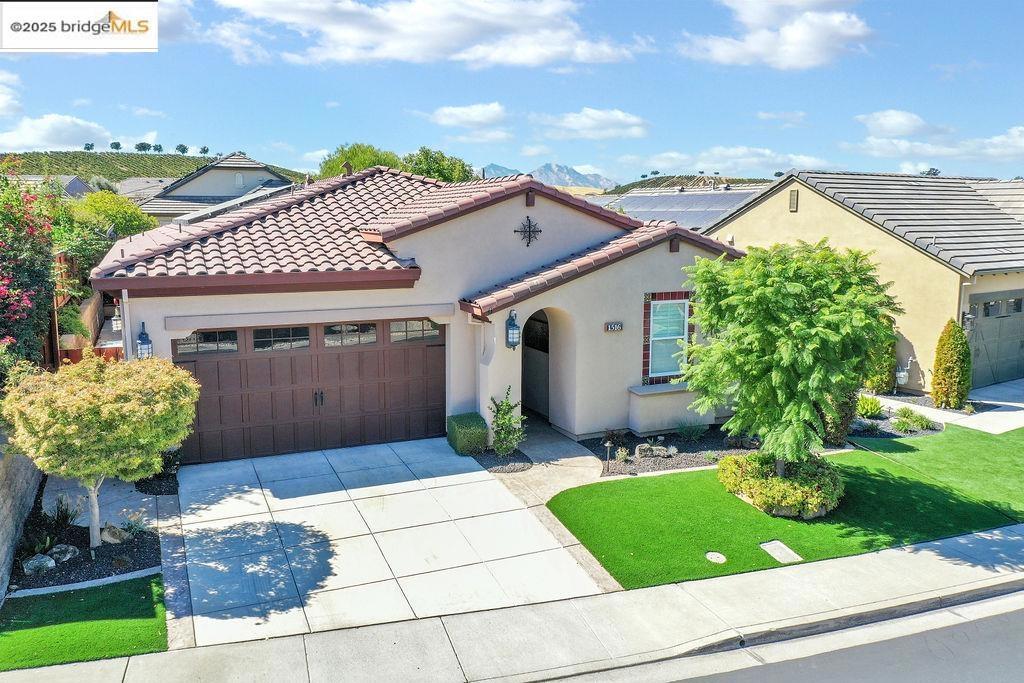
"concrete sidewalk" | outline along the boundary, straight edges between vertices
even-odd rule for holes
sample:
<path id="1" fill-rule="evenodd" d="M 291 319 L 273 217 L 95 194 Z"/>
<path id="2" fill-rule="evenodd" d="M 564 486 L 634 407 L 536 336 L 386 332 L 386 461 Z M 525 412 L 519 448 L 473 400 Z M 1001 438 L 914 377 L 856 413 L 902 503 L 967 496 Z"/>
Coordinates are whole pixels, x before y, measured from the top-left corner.
<path id="1" fill-rule="evenodd" d="M 0 681 L 140 681 L 226 681 L 429 680 L 434 681 L 537 680 L 791 638 L 944 607 L 1024 589 L 1024 523 L 990 531 L 855 556 L 750 573 L 539 604 L 242 643 L 204 647 L 111 660 L 0 674 Z"/>

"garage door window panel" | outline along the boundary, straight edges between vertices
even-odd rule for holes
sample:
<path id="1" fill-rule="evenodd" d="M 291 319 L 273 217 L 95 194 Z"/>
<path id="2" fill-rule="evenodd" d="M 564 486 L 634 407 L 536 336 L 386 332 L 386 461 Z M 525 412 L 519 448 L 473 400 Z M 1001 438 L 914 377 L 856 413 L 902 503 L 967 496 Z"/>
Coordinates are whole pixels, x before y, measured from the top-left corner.
<path id="1" fill-rule="evenodd" d="M 389 322 L 390 339 L 392 343 L 420 342 L 436 340 L 440 338 L 440 326 L 429 320 L 402 320 Z"/>
<path id="2" fill-rule="evenodd" d="M 258 328 L 253 331 L 253 345 L 255 351 L 287 351 L 306 348 L 310 347 L 309 327 L 283 327 L 281 328 Z"/>
<path id="3" fill-rule="evenodd" d="M 236 330 L 221 330 L 217 331 L 210 331 L 194 332 L 186 337 L 175 341 L 175 353 L 180 356 L 220 353 L 233 353 L 238 351 L 238 334 Z"/>
<path id="4" fill-rule="evenodd" d="M 326 347 L 344 347 L 366 345 L 372 345 L 377 343 L 377 323 L 342 323 L 324 327 L 324 341 Z"/>

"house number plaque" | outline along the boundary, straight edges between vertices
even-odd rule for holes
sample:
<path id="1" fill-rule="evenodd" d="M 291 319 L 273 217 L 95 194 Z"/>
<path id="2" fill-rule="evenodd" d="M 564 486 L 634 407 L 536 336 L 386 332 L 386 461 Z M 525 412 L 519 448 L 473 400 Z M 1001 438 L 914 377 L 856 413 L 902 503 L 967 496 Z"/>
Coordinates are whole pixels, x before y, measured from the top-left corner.
<path id="1" fill-rule="evenodd" d="M 623 330 L 623 322 L 619 321 L 612 322 L 606 322 L 604 326 L 605 332 L 619 332 Z"/>

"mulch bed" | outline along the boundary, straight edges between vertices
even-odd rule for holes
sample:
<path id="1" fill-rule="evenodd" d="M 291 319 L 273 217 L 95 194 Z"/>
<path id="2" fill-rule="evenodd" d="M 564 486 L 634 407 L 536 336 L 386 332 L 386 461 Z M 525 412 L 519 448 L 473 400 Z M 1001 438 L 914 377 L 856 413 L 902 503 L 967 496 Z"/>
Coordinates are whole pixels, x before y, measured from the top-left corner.
<path id="1" fill-rule="evenodd" d="M 148 495 L 177 495 L 178 489 L 177 473 L 180 467 L 180 459 L 176 453 L 164 454 L 164 468 L 162 472 L 153 477 L 135 482 L 135 488 L 141 493 Z"/>
<path id="2" fill-rule="evenodd" d="M 18 556 L 13 569 L 11 583 L 23 589 L 61 585 L 102 578 L 136 571 L 161 565 L 159 536 L 155 532 L 147 530 L 120 544 L 104 544 L 95 549 L 96 560 L 91 559 L 89 548 L 89 528 L 75 525 L 69 528 L 56 542 L 77 546 L 80 552 L 78 556 L 40 574 L 29 576 L 23 574 L 21 564 L 22 557 Z"/>
<path id="3" fill-rule="evenodd" d="M 892 423 L 892 416 L 888 414 L 883 419 L 869 419 L 859 418 L 854 420 L 853 427 L 850 432 L 850 436 L 857 437 L 880 438 L 902 438 L 932 435 L 940 432 L 944 429 L 942 423 L 933 423 L 935 429 L 922 430 L 908 433 L 896 430 Z M 878 426 L 878 431 L 870 431 L 862 428 L 858 430 L 857 426 L 862 420 L 864 424 L 873 424 Z"/>
<path id="4" fill-rule="evenodd" d="M 895 395 L 889 394 L 879 394 L 880 397 L 887 398 L 913 405 L 930 408 L 936 408 L 930 395 L 918 395 L 901 392 L 897 392 Z M 956 410 L 948 408 L 941 408 L 941 410 L 967 415 L 992 410 L 999 407 L 998 405 L 979 402 L 969 402 L 969 405 L 973 406 L 973 412 L 962 409 Z"/>
<path id="5" fill-rule="evenodd" d="M 513 453 L 508 456 L 499 456 L 493 451 L 488 451 L 483 454 L 472 456 L 479 464 L 489 472 L 494 473 L 512 473 L 525 471 L 531 468 L 534 463 L 524 453 L 517 449 Z"/>
<path id="6" fill-rule="evenodd" d="M 651 472 L 702 467 L 716 464 L 723 457 L 729 455 L 744 455 L 752 453 L 757 449 L 734 448 L 725 444 L 726 436 L 717 426 L 712 425 L 707 432 L 696 441 L 685 441 L 676 434 L 665 434 L 662 441 L 655 441 L 656 445 L 676 448 L 679 452 L 668 457 L 635 457 L 633 453 L 638 445 L 648 443 L 649 439 L 636 436 L 628 432 L 622 436 L 630 455 L 626 461 L 615 460 L 615 448 L 612 448 L 611 457 L 602 476 L 629 475 Z M 579 442 L 604 461 L 607 456 L 603 438 L 591 438 Z"/>

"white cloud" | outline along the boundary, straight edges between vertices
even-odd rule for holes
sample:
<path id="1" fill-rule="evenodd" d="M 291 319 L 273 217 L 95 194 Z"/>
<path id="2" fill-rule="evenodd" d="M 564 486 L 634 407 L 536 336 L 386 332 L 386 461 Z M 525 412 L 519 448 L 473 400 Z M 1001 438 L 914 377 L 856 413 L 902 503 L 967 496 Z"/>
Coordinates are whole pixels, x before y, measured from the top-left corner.
<path id="1" fill-rule="evenodd" d="M 853 117 L 859 122 L 865 125 L 870 136 L 893 137 L 903 137 L 916 135 L 929 132 L 934 132 L 935 128 L 931 126 L 920 116 L 912 112 L 893 109 L 888 109 L 867 114 L 863 114 Z"/>
<path id="2" fill-rule="evenodd" d="M 119 140 L 125 149 L 129 149 L 137 142 L 144 141 L 152 144 L 157 138 L 157 132 L 151 131 L 139 136 L 114 136 L 103 126 L 97 123 L 68 115 L 51 113 L 36 117 L 23 117 L 12 129 L 0 132 L 0 149 L 8 151 L 30 151 L 80 149 L 85 142 L 93 142 L 101 149 L 105 148 L 110 140 Z"/>
<path id="3" fill-rule="evenodd" d="M 548 146 L 541 144 L 534 144 L 532 145 L 525 145 L 520 149 L 520 154 L 527 157 L 531 157 L 544 155 L 552 153 Z"/>
<path id="4" fill-rule="evenodd" d="M 295 147 L 287 142 L 279 141 L 270 142 L 268 146 L 273 149 L 280 151 L 292 153 L 295 151 Z"/>
<path id="5" fill-rule="evenodd" d="M 332 109 L 340 107 L 340 103 L 336 101 L 328 101 L 324 103 L 325 108 Z"/>
<path id="6" fill-rule="evenodd" d="M 932 166 L 927 162 L 903 162 L 899 164 L 898 170 L 900 173 L 913 174 L 919 174 L 930 169 Z"/>
<path id="7" fill-rule="evenodd" d="M 443 126 L 466 127 L 478 127 L 494 125 L 505 120 L 506 116 L 505 108 L 498 102 L 492 102 L 458 106 L 445 106 L 437 108 L 429 115 L 429 119 L 436 124 Z"/>
<path id="8" fill-rule="evenodd" d="M 988 137 L 932 141 L 892 137 L 867 136 L 861 143 L 843 145 L 848 149 L 855 149 L 874 157 L 903 159 L 907 161 L 943 158 L 965 160 L 984 160 L 1000 162 L 1024 161 L 1024 125 L 1012 127 L 1002 133 Z"/>
<path id="9" fill-rule="evenodd" d="M 92 105 L 92 100 L 88 98 L 77 98 L 71 101 L 71 107 L 77 108 L 86 107 Z"/>
<path id="10" fill-rule="evenodd" d="M 22 109 L 20 99 L 20 95 L 17 89 L 21 84 L 20 78 L 17 74 L 4 70 L 0 70 L 0 116 L 11 116 L 19 113 Z"/>
<path id="11" fill-rule="evenodd" d="M 235 63 L 242 65 L 246 65 L 266 63 L 271 61 L 271 54 L 262 44 L 272 37 L 257 26 L 241 21 L 228 21 L 211 26 L 205 37 L 206 41 L 226 47 L 230 52 Z"/>
<path id="12" fill-rule="evenodd" d="M 301 154 L 301 157 L 303 161 L 318 163 L 331 152 L 327 149 L 320 149 Z"/>
<path id="13" fill-rule="evenodd" d="M 635 39 L 632 44 L 621 44 L 606 38 L 590 38 L 573 18 L 580 6 L 572 0 L 550 0 L 546 2 L 515 0 L 392 0 L 377 2 L 342 0 L 333 3 L 287 2 L 279 0 L 217 0 L 218 4 L 239 11 L 248 18 L 283 25 L 308 41 L 301 51 L 283 53 L 283 57 L 293 63 L 308 64 L 392 61 L 419 63 L 454 61 L 476 68 L 495 65 L 538 66 L 556 63 L 586 63 L 622 61 L 650 47 L 646 39 Z"/>
<path id="14" fill-rule="evenodd" d="M 514 138 L 512 134 L 504 128 L 485 129 L 483 128 L 470 130 L 462 134 L 452 136 L 452 139 L 459 142 L 472 144 L 479 143 L 492 143 L 508 141 Z"/>
<path id="15" fill-rule="evenodd" d="M 604 172 L 601 168 L 588 164 L 582 164 L 576 165 L 573 168 L 579 172 L 585 174 L 599 174 L 603 176 Z"/>
<path id="16" fill-rule="evenodd" d="M 124 111 L 130 111 L 134 116 L 143 117 L 166 118 L 166 113 L 162 111 L 157 110 L 141 106 L 130 106 L 121 104 L 118 108 Z"/>
<path id="17" fill-rule="evenodd" d="M 759 111 L 756 115 L 759 120 L 778 122 L 783 128 L 789 128 L 798 126 L 803 123 L 806 117 L 806 112 L 802 111 L 783 111 L 771 112 Z"/>
<path id="18" fill-rule="evenodd" d="M 657 170 L 663 173 L 693 173 L 704 171 L 709 174 L 716 171 L 729 175 L 769 175 L 775 171 L 794 167 L 808 169 L 828 168 L 832 165 L 823 159 L 809 155 L 778 152 L 772 149 L 743 146 L 716 146 L 693 154 L 675 151 L 669 151 L 646 157 L 628 156 L 620 158 L 620 162 L 639 168 Z"/>
<path id="19" fill-rule="evenodd" d="M 551 139 L 588 139 L 593 140 L 617 138 L 641 138 L 647 135 L 647 122 L 638 116 L 618 109 L 598 109 L 584 107 L 578 112 L 571 112 L 555 116 L 549 115 L 534 115 L 534 120 L 546 127 L 545 134 Z"/>
<path id="20" fill-rule="evenodd" d="M 851 3 L 845 0 L 718 0 L 731 9 L 741 29 L 738 37 L 715 35 L 684 35 L 684 41 L 678 45 L 679 52 L 688 58 L 728 65 L 763 65 L 782 70 L 808 69 L 829 63 L 844 51 L 858 47 L 871 35 L 871 29 L 858 15 L 834 9 Z"/>
<path id="21" fill-rule="evenodd" d="M 199 37 L 200 25 L 191 14 L 194 0 L 161 0 L 158 4 L 159 36 L 161 42 L 167 42 L 187 40 Z"/>

